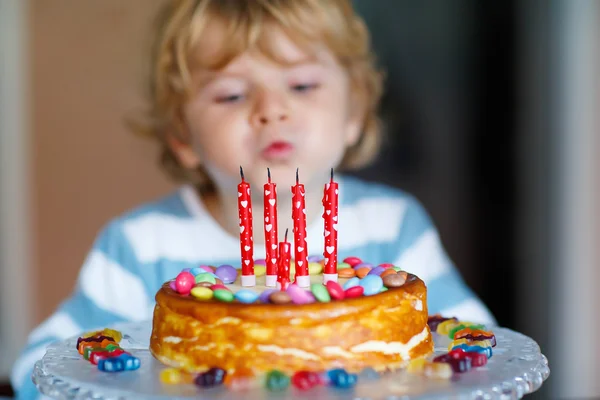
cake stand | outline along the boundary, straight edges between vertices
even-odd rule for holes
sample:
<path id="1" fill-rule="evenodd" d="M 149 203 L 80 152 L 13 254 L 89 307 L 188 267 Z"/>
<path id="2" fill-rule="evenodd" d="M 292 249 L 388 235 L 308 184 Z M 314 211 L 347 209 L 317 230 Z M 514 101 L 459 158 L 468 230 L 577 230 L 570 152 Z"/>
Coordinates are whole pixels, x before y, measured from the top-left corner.
<path id="1" fill-rule="evenodd" d="M 167 385 L 160 382 L 159 374 L 166 367 L 153 358 L 148 349 L 151 330 L 151 322 L 142 322 L 117 325 L 113 328 L 120 330 L 124 336 L 121 346 L 141 360 L 141 368 L 135 371 L 108 373 L 99 371 L 96 366 L 85 360 L 76 350 L 77 337 L 50 344 L 44 357 L 35 364 L 32 378 L 39 390 L 46 395 L 59 399 L 93 399 L 97 400 L 128 399 L 156 400 L 161 399 L 211 399 L 228 400 L 242 397 L 256 399 L 358 399 L 362 400 L 446 399 L 519 399 L 539 388 L 550 373 L 548 362 L 535 341 L 524 335 L 508 329 L 497 327 L 489 327 L 496 334 L 497 346 L 493 348 L 493 356 L 486 366 L 473 369 L 466 373 L 456 374 L 449 380 L 438 380 L 408 373 L 404 371 L 383 374 L 379 379 L 363 379 L 359 376 L 358 384 L 352 389 L 339 389 L 323 386 L 302 392 L 291 386 L 286 392 L 272 393 L 260 388 L 242 392 L 234 392 L 222 387 L 206 390 L 190 384 Z M 440 354 L 446 352 L 450 339 L 434 333 L 435 353 Z"/>

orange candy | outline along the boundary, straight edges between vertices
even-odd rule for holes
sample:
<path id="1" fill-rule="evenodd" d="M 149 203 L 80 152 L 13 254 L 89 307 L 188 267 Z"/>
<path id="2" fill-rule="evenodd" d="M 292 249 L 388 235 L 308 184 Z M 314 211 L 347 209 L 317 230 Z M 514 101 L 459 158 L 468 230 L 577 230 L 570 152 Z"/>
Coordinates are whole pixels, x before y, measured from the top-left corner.
<path id="1" fill-rule="evenodd" d="M 382 272 L 383 273 L 379 276 L 382 278 L 388 275 L 392 274 L 396 274 L 396 271 L 394 269 L 390 268 Z"/>
<path id="2" fill-rule="evenodd" d="M 475 337 L 478 336 L 494 336 L 493 332 L 486 331 L 477 329 L 472 329 L 468 327 L 465 328 L 456 332 L 454 336 L 455 341 L 456 340 L 462 338 L 468 335 L 471 335 Z"/>
<path id="3" fill-rule="evenodd" d="M 108 345 L 111 344 L 115 344 L 115 341 L 111 339 L 105 339 L 100 342 L 88 342 L 82 341 L 79 346 L 79 350 L 78 348 L 79 353 L 83 355 L 85 348 L 90 347 L 99 347 L 104 348 Z"/>
<path id="4" fill-rule="evenodd" d="M 362 267 L 355 270 L 357 276 L 362 279 L 363 278 L 370 272 L 371 268 L 366 267 Z"/>
<path id="5" fill-rule="evenodd" d="M 354 269 L 350 268 L 346 268 L 338 270 L 338 277 L 343 278 L 351 278 L 356 276 L 356 272 Z"/>

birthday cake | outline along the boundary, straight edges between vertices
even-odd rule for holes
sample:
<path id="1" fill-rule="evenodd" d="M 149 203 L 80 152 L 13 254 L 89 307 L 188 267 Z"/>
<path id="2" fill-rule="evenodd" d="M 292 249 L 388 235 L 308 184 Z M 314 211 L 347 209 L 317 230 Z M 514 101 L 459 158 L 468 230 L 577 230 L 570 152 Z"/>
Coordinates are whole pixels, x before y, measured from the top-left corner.
<path id="1" fill-rule="evenodd" d="M 323 286 L 321 275 L 311 275 L 311 292 L 291 284 L 286 291 L 269 289 L 265 286 L 262 277 L 258 277 L 254 296 L 249 295 L 250 290 L 241 286 L 239 278 L 230 285 L 211 284 L 208 273 L 203 272 L 195 276 L 207 275 L 199 279 L 212 285 L 196 286 L 203 289 L 189 295 L 182 295 L 167 282 L 157 293 L 150 348 L 154 356 L 164 364 L 197 373 L 215 367 L 231 372 L 242 369 L 250 369 L 257 373 L 275 369 L 290 373 L 303 370 L 318 371 L 334 368 L 343 368 L 354 373 L 368 366 L 380 371 L 402 367 L 408 360 L 430 354 L 433 350 L 433 343 L 427 323 L 426 288 L 422 280 L 413 275 L 395 271 L 394 267 L 388 267 L 389 272 L 383 278 L 373 274 L 360 279 L 340 279 L 340 284 L 332 281 Z"/>
<path id="2" fill-rule="evenodd" d="M 296 185 L 292 187 L 292 206 L 294 259 L 292 268 L 291 244 L 287 240 L 287 229 L 283 241 L 277 244 L 277 197 L 275 184 L 270 181 L 264 186 L 264 211 L 265 259 L 258 262 L 253 259 L 252 207 L 250 189 L 240 168 L 242 181 L 238 186 L 238 203 L 240 230 L 241 270 L 230 265 L 198 267 L 183 271 L 173 280 L 165 283 L 156 294 L 150 349 L 154 356 L 164 364 L 192 372 L 202 372 L 216 367 L 228 374 L 249 371 L 253 374 L 275 369 L 287 373 L 343 368 L 351 372 L 370 367 L 379 371 L 397 369 L 412 359 L 430 354 L 433 350 L 433 342 L 427 322 L 427 290 L 422 280 L 390 264 L 371 265 L 355 257 L 349 257 L 339 264 L 337 260 L 338 187 L 333 178 L 325 185 L 323 195 L 324 243 L 323 255 L 318 260 L 307 256 L 305 194 L 296 172 Z"/>

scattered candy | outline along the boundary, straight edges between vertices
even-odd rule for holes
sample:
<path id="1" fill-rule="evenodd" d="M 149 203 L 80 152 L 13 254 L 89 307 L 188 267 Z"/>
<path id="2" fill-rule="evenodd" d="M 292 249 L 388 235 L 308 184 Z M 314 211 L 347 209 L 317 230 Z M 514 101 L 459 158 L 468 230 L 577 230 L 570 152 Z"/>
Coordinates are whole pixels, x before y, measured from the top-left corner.
<path id="1" fill-rule="evenodd" d="M 210 290 L 214 291 L 215 290 L 221 289 L 225 290 L 229 290 L 230 291 L 229 287 L 228 289 L 224 284 L 217 284 L 219 283 L 210 286 Z"/>
<path id="2" fill-rule="evenodd" d="M 345 263 L 346 263 L 352 267 L 358 264 L 362 263 L 362 261 L 360 258 L 356 257 L 347 257 L 342 261 Z"/>
<path id="3" fill-rule="evenodd" d="M 458 373 L 462 373 L 466 372 L 470 370 L 472 365 L 470 357 L 463 357 L 457 358 L 449 355 L 449 354 L 445 354 L 434 358 L 434 363 L 446 363 L 451 366 L 452 370 Z"/>
<path id="4" fill-rule="evenodd" d="M 258 259 L 254 260 L 254 262 L 255 268 L 258 265 L 262 266 L 266 266 L 266 260 L 264 259 Z M 255 272 L 256 274 L 256 269 Z"/>
<path id="5" fill-rule="evenodd" d="M 475 330 L 481 330 L 485 329 L 485 326 L 480 324 L 476 324 L 469 322 L 464 322 L 460 321 L 457 325 L 450 328 L 448 332 L 448 335 L 450 339 L 454 338 L 456 333 L 466 328 L 469 328 Z"/>
<path id="6" fill-rule="evenodd" d="M 422 372 L 424 368 L 424 367 L 428 361 L 424 358 L 419 358 L 411 360 L 410 361 L 407 367 L 407 372 L 409 373 L 418 374 Z"/>
<path id="7" fill-rule="evenodd" d="M 364 295 L 367 296 L 373 295 L 379 293 L 383 285 L 383 281 L 379 276 L 375 275 L 368 275 L 361 280 L 360 284 L 364 289 Z"/>
<path id="8" fill-rule="evenodd" d="M 488 359 L 486 355 L 481 353 L 471 352 L 465 352 L 461 347 L 451 351 L 446 354 L 454 358 L 469 357 L 471 360 L 472 367 L 477 367 L 482 366 L 486 364 Z"/>
<path id="9" fill-rule="evenodd" d="M 338 277 L 341 278 L 353 278 L 356 276 L 356 272 L 354 269 L 350 268 L 344 268 L 346 269 L 338 270 Z"/>
<path id="10" fill-rule="evenodd" d="M 209 272 L 199 267 L 193 267 L 195 268 L 191 268 L 190 273 L 195 276 L 201 273 Z M 213 272 L 211 271 L 210 271 L 211 273 Z"/>
<path id="11" fill-rule="evenodd" d="M 251 304 L 249 303 L 254 303 L 259 297 L 259 295 L 255 292 L 251 290 L 247 289 L 242 289 L 235 293 L 235 299 L 236 299 L 242 303 Z"/>
<path id="12" fill-rule="evenodd" d="M 191 383 L 193 380 L 192 375 L 181 370 L 176 368 L 167 368 L 162 370 L 159 377 L 161 383 L 168 384 L 176 384 Z"/>
<path id="13" fill-rule="evenodd" d="M 107 348 L 97 347 L 86 347 L 84 350 L 82 356 L 83 354 L 84 359 L 89 360 L 92 352 L 103 351 L 109 350 Z"/>
<path id="14" fill-rule="evenodd" d="M 291 298 L 293 303 L 298 304 L 308 304 L 314 302 L 314 296 L 310 295 L 312 294 L 296 285 L 297 284 L 292 284 L 288 286 L 286 291 Z"/>
<path id="15" fill-rule="evenodd" d="M 215 271 L 215 273 L 219 279 L 221 279 L 225 284 L 229 284 L 234 282 L 237 278 L 238 272 L 233 266 L 229 265 L 220 265 Z"/>
<path id="16" fill-rule="evenodd" d="M 266 377 L 266 386 L 268 390 L 273 391 L 282 391 L 286 389 L 290 384 L 290 378 L 282 372 L 277 370 L 273 370 L 268 373 Z"/>
<path id="17" fill-rule="evenodd" d="M 100 360 L 120 356 L 120 355 L 125 353 L 124 349 L 120 349 L 115 349 L 111 351 L 109 351 L 106 349 L 102 349 L 94 351 L 92 351 L 89 355 L 88 359 L 92 364 L 96 365 L 98 364 Z"/>
<path id="18" fill-rule="evenodd" d="M 373 265 L 370 263 L 358 263 L 360 264 L 353 265 L 353 267 L 352 268 L 356 270 L 363 268 L 368 268 L 368 270 L 369 270 L 373 269 Z"/>
<path id="19" fill-rule="evenodd" d="M 315 298 L 320 302 L 329 302 L 331 301 L 331 297 L 326 287 L 323 285 L 319 283 L 315 283 L 311 285 L 311 290 Z"/>
<path id="20" fill-rule="evenodd" d="M 399 267 L 395 266 L 391 268 L 393 268 L 396 272 L 399 272 L 403 270 Z"/>
<path id="21" fill-rule="evenodd" d="M 381 263 L 383 264 L 379 264 L 379 266 L 385 268 L 385 269 L 389 269 L 393 267 L 394 267 L 394 265 L 390 263 Z"/>
<path id="22" fill-rule="evenodd" d="M 388 274 L 383 276 L 382 281 L 383 285 L 388 288 L 394 288 L 403 286 L 406 280 L 402 276 L 395 273 L 391 273 L 393 274 Z"/>
<path id="23" fill-rule="evenodd" d="M 429 378 L 440 379 L 448 379 L 452 377 L 453 371 L 452 366 L 446 363 L 441 363 L 429 362 L 424 366 L 423 371 L 424 375 Z"/>
<path id="24" fill-rule="evenodd" d="M 291 381 L 292 385 L 301 390 L 308 390 L 312 388 L 321 384 L 321 380 L 318 374 L 314 372 L 308 371 L 298 371 L 292 376 Z"/>
<path id="25" fill-rule="evenodd" d="M 213 294 L 214 298 L 220 301 L 225 302 L 232 302 L 234 299 L 234 295 L 231 291 L 222 289 L 218 289 L 213 292 Z"/>
<path id="26" fill-rule="evenodd" d="M 196 284 L 204 282 L 208 282 L 212 284 L 216 284 L 216 278 L 210 273 L 204 272 L 195 276 L 195 282 Z"/>
<path id="27" fill-rule="evenodd" d="M 191 289 L 190 294 L 195 298 L 199 300 L 210 300 L 213 296 L 213 290 L 210 289 L 206 287 L 198 286 L 196 286 Z"/>
<path id="28" fill-rule="evenodd" d="M 197 268 L 199 268 L 206 272 L 213 273 L 214 273 L 216 269 L 214 267 L 206 265 L 201 265 Z"/>
<path id="29" fill-rule="evenodd" d="M 354 387 L 357 381 L 357 374 L 351 374 L 347 372 L 343 369 L 333 369 L 326 372 L 329 378 L 330 384 L 335 387 L 344 389 Z"/>
<path id="30" fill-rule="evenodd" d="M 435 314 L 428 317 L 428 324 L 431 331 L 435 332 L 437 329 L 439 324 L 445 321 L 450 320 L 458 321 L 456 317 L 448 318 L 443 317 L 439 314 Z"/>
<path id="31" fill-rule="evenodd" d="M 441 322 L 437 325 L 436 332 L 441 335 L 448 335 L 449 331 L 453 328 L 459 325 L 459 321 L 452 319 Z"/>
<path id="32" fill-rule="evenodd" d="M 337 264 L 337 268 L 338 272 L 343 269 L 347 269 L 351 268 L 351 265 L 345 262 L 342 262 Z"/>
<path id="33" fill-rule="evenodd" d="M 385 268 L 380 266 L 379 266 L 372 269 L 368 272 L 368 275 L 375 275 L 380 276 L 385 270 Z"/>
<path id="34" fill-rule="evenodd" d="M 396 271 L 394 269 L 390 268 L 387 269 L 386 269 L 381 273 L 380 277 L 383 278 L 388 275 L 396 275 Z"/>
<path id="35" fill-rule="evenodd" d="M 256 277 L 260 277 L 266 275 L 266 266 L 262 265 L 255 265 L 254 269 L 255 275 Z"/>
<path id="36" fill-rule="evenodd" d="M 262 303 L 270 303 L 269 296 L 273 293 L 277 291 L 274 289 L 266 289 L 261 293 L 259 297 L 259 301 Z"/>
<path id="37" fill-rule="evenodd" d="M 100 341 L 92 340 L 89 339 L 96 339 L 94 338 L 89 338 L 85 340 L 80 342 L 79 346 L 78 351 L 82 356 L 86 347 L 100 347 L 105 348 L 108 344 L 112 343 L 114 344 L 115 342 L 111 337 L 101 336 L 99 337 Z"/>
<path id="38" fill-rule="evenodd" d="M 194 381 L 196 385 L 205 388 L 211 388 L 223 384 L 226 376 L 227 375 L 226 371 L 220 368 L 215 367 L 208 370 L 198 375 Z"/>
<path id="39" fill-rule="evenodd" d="M 189 272 L 180 272 L 177 276 L 175 280 L 176 289 L 178 293 L 183 294 L 188 294 L 195 283 L 194 279 L 194 275 Z"/>
<path id="40" fill-rule="evenodd" d="M 323 270 L 323 265 L 319 263 L 313 262 L 309 262 L 308 266 L 309 274 L 310 275 L 315 275 L 320 274 Z"/>
<path id="41" fill-rule="evenodd" d="M 279 291 L 274 291 L 269 295 L 269 299 L 271 303 L 278 304 L 288 304 L 292 302 L 292 300 L 290 296 L 287 292 Z"/>
<path id="42" fill-rule="evenodd" d="M 371 270 L 367 267 L 363 267 L 355 269 L 356 276 L 362 279 L 363 278 L 367 276 L 370 271 Z"/>
<path id="43" fill-rule="evenodd" d="M 344 293 L 346 298 L 354 298 L 363 296 L 365 288 L 361 286 L 354 286 L 347 289 L 346 289 Z"/>
<path id="44" fill-rule="evenodd" d="M 117 372 L 126 370 L 130 370 L 129 371 L 138 369 L 140 366 L 140 362 L 139 358 L 133 356 L 127 353 L 123 353 L 117 357 L 103 359 L 99 360 L 98 365 L 98 369 L 105 372 Z"/>
<path id="45" fill-rule="evenodd" d="M 339 283 L 332 281 L 328 281 L 326 285 L 326 287 L 332 299 L 337 300 L 341 300 L 345 297 L 343 289 Z"/>
<path id="46" fill-rule="evenodd" d="M 360 282 L 360 278 L 356 277 L 350 279 L 343 285 L 344 290 L 346 290 L 352 287 L 357 286 L 358 286 Z"/>
<path id="47" fill-rule="evenodd" d="M 175 280 L 171 280 L 169 283 L 169 285 L 170 289 L 177 292 L 176 280 L 175 282 Z"/>
<path id="48" fill-rule="evenodd" d="M 483 347 L 474 345 L 460 344 L 455 346 L 454 346 L 450 349 L 452 350 L 461 349 L 465 351 L 466 352 L 472 352 L 484 354 L 488 359 L 492 357 L 493 353 L 492 351 L 492 347 Z"/>
<path id="49" fill-rule="evenodd" d="M 235 370 L 234 374 L 226 374 L 224 381 L 225 385 L 231 390 L 236 391 L 245 390 L 260 386 L 261 382 L 257 379 L 255 379 L 253 371 L 247 368 L 240 368 Z"/>
<path id="50" fill-rule="evenodd" d="M 317 263 L 319 262 L 323 259 L 322 256 L 316 255 L 312 255 L 307 257 L 307 261 L 310 263 L 317 262 Z"/>

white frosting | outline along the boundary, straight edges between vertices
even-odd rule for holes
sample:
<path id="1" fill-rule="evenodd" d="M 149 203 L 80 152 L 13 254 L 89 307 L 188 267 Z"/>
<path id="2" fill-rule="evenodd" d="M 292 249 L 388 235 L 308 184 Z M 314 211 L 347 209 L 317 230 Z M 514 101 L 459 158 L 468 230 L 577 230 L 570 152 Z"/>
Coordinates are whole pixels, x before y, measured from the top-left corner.
<path id="1" fill-rule="evenodd" d="M 319 360 L 319 357 L 313 354 L 299 349 L 293 348 L 282 348 L 278 346 L 274 345 L 258 345 L 258 350 L 265 352 L 272 352 L 280 356 L 287 355 L 293 356 L 297 358 L 307 359 L 314 360 Z"/>
<path id="2" fill-rule="evenodd" d="M 179 337 L 173 336 L 169 336 L 165 337 L 161 340 L 165 343 L 172 343 L 176 344 L 180 343 L 183 339 Z"/>
<path id="3" fill-rule="evenodd" d="M 416 299 L 413 304 L 414 308 L 418 311 L 422 311 L 423 309 L 423 305 L 422 300 L 418 299 Z"/>
<path id="4" fill-rule="evenodd" d="M 428 332 L 427 325 L 420 333 L 412 337 L 407 343 L 395 342 L 373 341 L 369 341 L 352 347 L 350 350 L 357 353 L 366 352 L 379 352 L 385 354 L 398 354 L 407 359 L 411 350 L 427 338 Z"/>

